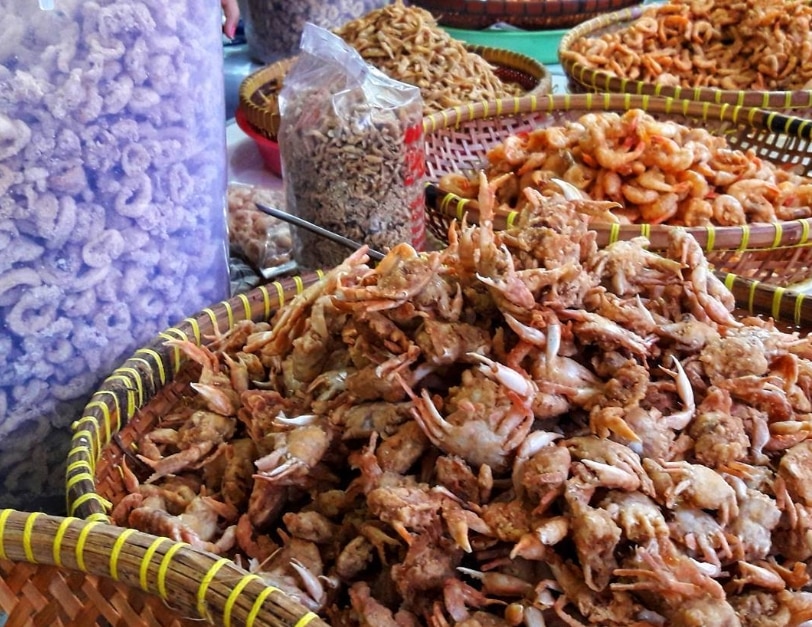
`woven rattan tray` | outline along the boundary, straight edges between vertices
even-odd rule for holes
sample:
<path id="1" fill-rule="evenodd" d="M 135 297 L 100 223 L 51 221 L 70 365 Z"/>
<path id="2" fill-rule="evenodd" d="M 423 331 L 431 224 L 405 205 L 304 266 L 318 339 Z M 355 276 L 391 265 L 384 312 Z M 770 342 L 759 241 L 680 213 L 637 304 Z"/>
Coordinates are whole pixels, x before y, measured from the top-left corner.
<path id="1" fill-rule="evenodd" d="M 562 67 L 569 80 L 571 92 L 585 91 L 644 94 L 715 103 L 725 103 L 741 106 L 759 107 L 785 111 L 793 111 L 800 115 L 805 115 L 812 111 L 812 90 L 768 91 L 748 91 L 728 90 L 699 86 L 689 88 L 623 78 L 608 72 L 591 68 L 567 56 L 567 51 L 571 50 L 575 42 L 587 37 L 599 37 L 604 33 L 622 29 L 642 16 L 644 11 L 654 10 L 658 5 L 631 7 L 598 16 L 579 24 L 563 36 L 559 46 L 559 56 Z"/>
<path id="2" fill-rule="evenodd" d="M 0 511 L 0 622 L 6 627 L 32 626 L 81 627 L 96 625 L 124 627 L 191 627 L 197 625 L 255 625 L 284 626 L 325 625 L 316 616 L 232 562 L 195 549 L 183 543 L 105 523 L 5 509 Z"/>
<path id="3" fill-rule="evenodd" d="M 503 23 L 529 30 L 568 28 L 606 12 L 610 12 L 637 4 L 641 0 L 415 0 L 413 4 L 430 11 L 441 25 L 473 30 L 486 28 L 496 23 Z"/>
<path id="4" fill-rule="evenodd" d="M 427 226 L 435 237 L 444 238 L 451 221 L 467 215 L 470 221 L 477 220 L 476 202 L 441 192 L 435 184 L 445 173 L 478 170 L 484 162 L 486 151 L 510 135 L 541 126 L 557 125 L 592 111 L 623 111 L 640 107 L 656 117 L 705 128 L 715 134 L 724 134 L 731 146 L 741 149 L 753 149 L 764 159 L 799 171 L 808 176 L 812 173 L 812 147 L 809 140 L 812 122 L 764 110 L 633 95 L 609 94 L 579 94 L 575 95 L 551 95 L 473 104 L 432 115 L 424 120 L 427 175 L 430 182 L 427 188 Z M 774 223 L 763 223 L 732 227 L 707 226 L 687 228 L 705 248 L 708 257 L 718 270 L 784 286 L 812 279 L 812 218 Z M 664 247 L 670 226 L 639 224 L 626 226 L 594 224 L 599 243 L 604 245 L 614 241 L 644 235 L 650 238 L 653 249 Z M 513 222 L 516 215 L 508 213 L 495 217 L 497 229 Z"/>
<path id="5" fill-rule="evenodd" d="M 70 454 L 68 477 L 68 502 L 70 511 L 78 515 L 106 521 L 106 500 L 124 492 L 121 476 L 117 469 L 117 461 L 130 454 L 130 446 L 137 436 L 152 429 L 162 410 L 173 405 L 176 397 L 184 392 L 186 381 L 174 374 L 183 370 L 184 364 L 161 344 L 166 339 L 187 338 L 197 343 L 210 344 L 215 329 L 223 332 L 246 319 L 266 319 L 274 308 L 316 276 L 300 280 L 264 286 L 226 302 L 219 303 L 161 334 L 160 338 L 140 351 L 112 374 L 94 396 L 80 422 L 75 425 L 73 447 Z M 805 325 L 812 324 L 812 302 L 786 291 L 728 276 L 725 281 L 738 295 L 738 306 L 753 313 L 786 314 L 792 322 Z M 285 627 L 325 624 L 308 614 L 298 618 L 285 617 L 274 605 L 269 611 L 277 617 L 275 622 L 266 623 Z M 276 593 L 266 598 L 282 605 L 283 595 Z M 237 595 L 238 585 L 226 595 Z"/>
<path id="6" fill-rule="evenodd" d="M 283 84 L 284 77 L 295 59 L 290 58 L 265 66 L 248 75 L 242 82 L 239 89 L 239 107 L 247 122 L 259 132 L 270 139 L 276 139 L 280 121 L 278 97 Z M 528 56 L 507 50 L 485 46 L 467 44 L 466 48 L 470 52 L 480 55 L 493 66 L 496 74 L 502 81 L 517 84 L 528 93 L 545 94 L 552 90 L 552 77 L 549 71 L 543 64 Z"/>

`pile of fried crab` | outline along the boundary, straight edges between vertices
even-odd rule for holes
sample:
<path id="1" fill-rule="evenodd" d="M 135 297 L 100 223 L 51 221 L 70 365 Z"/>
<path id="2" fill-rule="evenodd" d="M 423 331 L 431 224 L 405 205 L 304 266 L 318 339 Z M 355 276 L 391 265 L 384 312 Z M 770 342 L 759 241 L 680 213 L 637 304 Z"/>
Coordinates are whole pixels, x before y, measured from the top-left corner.
<path id="1" fill-rule="evenodd" d="M 116 523 L 181 540 L 231 558 L 278 587 L 336 627 L 615 625 L 798 625 L 812 618 L 812 341 L 761 317 L 734 315 L 734 299 L 710 268 L 694 238 L 675 227 L 667 250 L 655 254 L 639 238 L 599 248 L 575 200 L 553 190 L 526 189 L 526 204 L 517 222 L 503 232 L 492 229 L 495 187 L 481 174 L 479 224 L 453 223 L 444 250 L 419 253 L 407 245 L 396 246 L 375 266 L 361 248 L 263 322 L 242 322 L 204 345 L 172 340 L 196 370 L 188 395 L 137 443 L 138 451 L 121 463 L 128 492 L 111 510 Z"/>

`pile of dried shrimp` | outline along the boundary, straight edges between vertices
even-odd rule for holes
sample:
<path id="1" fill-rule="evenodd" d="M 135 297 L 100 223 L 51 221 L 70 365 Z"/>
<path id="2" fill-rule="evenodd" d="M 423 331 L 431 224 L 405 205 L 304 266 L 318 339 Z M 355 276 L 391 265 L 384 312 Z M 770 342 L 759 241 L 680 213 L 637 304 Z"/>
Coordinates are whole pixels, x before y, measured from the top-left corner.
<path id="1" fill-rule="evenodd" d="M 572 121 L 509 136 L 486 152 L 485 171 L 494 184 L 498 184 L 497 199 L 499 212 L 523 209 L 529 201 L 522 191 L 528 186 L 543 192 L 551 185 L 559 189 L 556 179 L 569 183 L 592 199 L 604 203 L 585 203 L 582 208 L 594 222 L 667 224 L 689 226 L 728 226 L 798 219 L 812 216 L 812 180 L 759 158 L 752 149 L 742 150 L 732 148 L 723 134 L 715 135 L 705 129 L 657 119 L 639 108 L 621 114 L 613 112 L 589 112 Z M 450 172 L 437 183 L 442 190 L 475 200 L 480 190 L 477 173 Z"/>
<path id="2" fill-rule="evenodd" d="M 812 341 L 756 318 L 736 319 L 730 293 L 714 278 L 695 240 L 676 228 L 667 256 L 655 255 L 638 239 L 597 249 L 593 235 L 567 198 L 526 192 L 539 206 L 519 226 L 498 233 L 491 228 L 492 187 L 483 182 L 481 226 L 454 225 L 445 250 L 421 254 L 402 244 L 373 269 L 361 249 L 278 312 L 270 323 L 243 323 L 205 349 L 180 340 L 173 343 L 201 366 L 195 395 L 139 441 L 139 469 L 132 460 L 124 470 L 131 491 L 112 511 L 118 523 L 170 536 L 231 556 L 329 620 L 334 627 L 611 625 L 794 625 L 812 617 L 809 562 L 812 546 Z"/>
<path id="3" fill-rule="evenodd" d="M 640 16 L 623 27 L 574 41 L 569 49 L 561 51 L 561 58 L 623 78 L 672 86 L 693 87 L 711 87 L 729 90 L 791 90 L 812 88 L 812 5 L 806 0 L 671 0 L 665 4 L 645 8 Z"/>
<path id="4" fill-rule="evenodd" d="M 468 51 L 463 43 L 454 39 L 438 25 L 431 13 L 417 6 L 404 6 L 402 0 L 397 1 L 344 24 L 333 31 L 356 49 L 365 60 L 393 78 L 420 88 L 424 103 L 424 111 L 426 115 L 469 102 L 524 95 L 524 91 L 518 84 L 501 80 L 489 62 L 479 55 Z"/>

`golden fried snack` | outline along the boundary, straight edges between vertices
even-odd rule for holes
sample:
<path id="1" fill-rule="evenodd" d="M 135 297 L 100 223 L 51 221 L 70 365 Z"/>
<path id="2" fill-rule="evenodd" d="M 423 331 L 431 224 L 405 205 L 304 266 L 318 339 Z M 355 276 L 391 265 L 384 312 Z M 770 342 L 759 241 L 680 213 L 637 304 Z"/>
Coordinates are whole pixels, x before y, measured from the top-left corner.
<path id="1" fill-rule="evenodd" d="M 399 0 L 387 6 L 373 11 L 360 18 L 350 21 L 334 31 L 357 50 L 364 59 L 392 78 L 420 87 L 427 114 L 472 101 L 486 100 L 523 94 L 518 85 L 504 82 L 496 75 L 492 66 L 480 55 L 469 52 L 463 43 L 454 39 L 438 25 L 431 13 L 416 6 L 406 6 Z"/>

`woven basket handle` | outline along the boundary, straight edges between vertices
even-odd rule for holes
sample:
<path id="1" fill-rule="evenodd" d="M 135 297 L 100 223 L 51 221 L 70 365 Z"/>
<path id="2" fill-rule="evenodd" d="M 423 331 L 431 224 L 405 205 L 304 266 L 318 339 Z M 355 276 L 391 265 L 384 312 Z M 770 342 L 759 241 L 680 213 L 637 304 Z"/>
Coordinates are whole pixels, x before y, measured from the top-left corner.
<path id="1" fill-rule="evenodd" d="M 269 625 L 277 627 L 328 627 L 326 623 L 258 576 L 238 567 L 232 560 L 195 549 L 187 544 L 106 523 L 5 509 L 0 511 L 0 559 L 55 566 L 119 581 L 160 598 L 176 612 L 198 620 L 227 627 L 234 625 Z"/>

